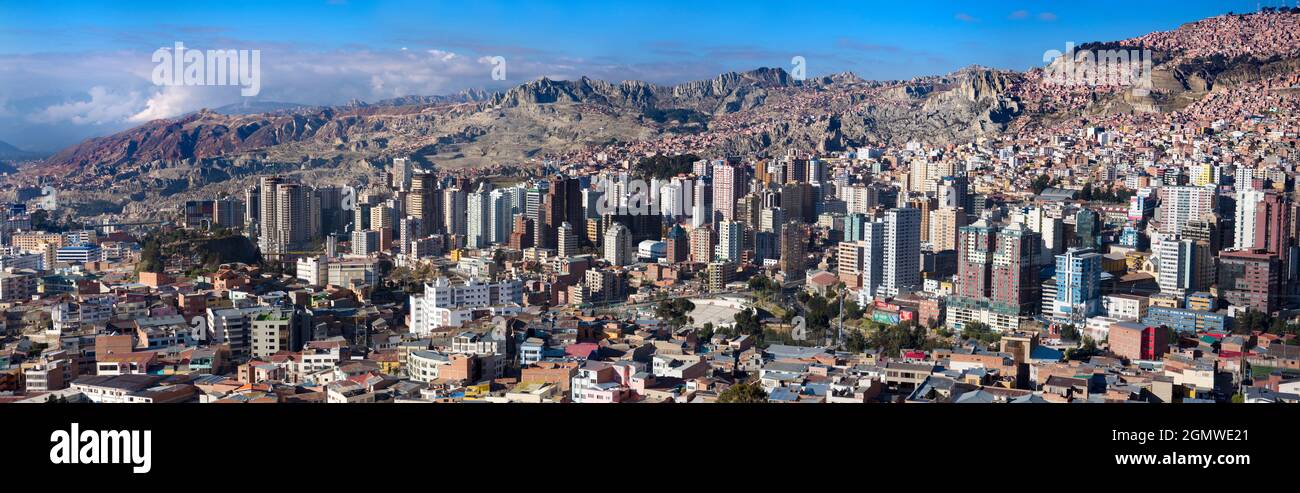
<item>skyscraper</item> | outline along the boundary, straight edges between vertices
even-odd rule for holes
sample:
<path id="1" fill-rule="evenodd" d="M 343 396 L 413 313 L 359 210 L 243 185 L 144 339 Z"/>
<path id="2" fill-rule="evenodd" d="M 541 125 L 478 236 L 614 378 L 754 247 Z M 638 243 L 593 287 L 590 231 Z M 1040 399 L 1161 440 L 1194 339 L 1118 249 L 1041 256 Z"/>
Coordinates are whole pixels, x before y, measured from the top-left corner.
<path id="1" fill-rule="evenodd" d="M 487 182 L 481 182 L 476 190 L 468 195 L 466 211 L 466 247 L 476 249 L 485 248 L 490 245 L 492 236 L 491 191 L 491 185 Z"/>
<path id="2" fill-rule="evenodd" d="M 604 259 L 615 266 L 622 266 L 631 264 L 635 258 L 635 253 L 632 241 L 632 233 L 627 227 L 620 223 L 614 223 L 606 230 L 604 238 Z"/>
<path id="3" fill-rule="evenodd" d="M 440 192 L 437 188 L 436 175 L 429 173 L 416 173 L 412 175 L 410 191 L 407 195 L 406 211 L 408 215 L 419 219 L 421 228 L 419 232 L 421 236 L 444 232 L 445 220 L 441 213 L 443 208 Z"/>
<path id="4" fill-rule="evenodd" d="M 689 243 L 687 234 L 684 228 L 677 224 L 674 224 L 665 237 L 666 247 L 666 259 L 670 263 L 686 262 L 689 258 Z"/>
<path id="5" fill-rule="evenodd" d="M 1061 255 L 1056 255 L 1056 295 L 1052 314 L 1058 318 L 1067 320 L 1077 325 L 1087 318 L 1100 312 L 1101 307 L 1100 280 L 1102 255 L 1091 249 L 1071 248 Z"/>
<path id="6" fill-rule="evenodd" d="M 721 215 L 722 219 L 727 221 L 735 220 L 735 212 L 737 200 L 748 193 L 749 180 L 745 169 L 742 165 L 723 162 L 713 165 L 713 202 L 715 210 Z"/>
<path id="7" fill-rule="evenodd" d="M 921 284 L 920 271 L 920 234 L 921 224 L 920 210 L 913 208 L 900 208 L 887 211 L 883 220 L 885 232 L 884 237 L 884 254 L 881 285 L 879 291 L 883 296 L 894 297 L 918 290 Z"/>
<path id="8" fill-rule="evenodd" d="M 576 255 L 578 251 L 578 237 L 572 224 L 565 220 L 560 226 L 558 232 L 557 256 L 562 258 Z"/>
<path id="9" fill-rule="evenodd" d="M 780 240 L 780 256 L 778 267 L 788 280 L 796 280 L 803 279 L 806 275 L 806 265 L 808 234 L 808 229 L 805 224 L 795 221 L 788 221 L 781 227 Z"/>
<path id="10" fill-rule="evenodd" d="M 740 262 L 744 229 L 742 224 L 738 221 L 724 220 L 719 225 L 718 231 L 719 235 L 719 240 L 717 250 L 716 259 L 729 262 Z"/>

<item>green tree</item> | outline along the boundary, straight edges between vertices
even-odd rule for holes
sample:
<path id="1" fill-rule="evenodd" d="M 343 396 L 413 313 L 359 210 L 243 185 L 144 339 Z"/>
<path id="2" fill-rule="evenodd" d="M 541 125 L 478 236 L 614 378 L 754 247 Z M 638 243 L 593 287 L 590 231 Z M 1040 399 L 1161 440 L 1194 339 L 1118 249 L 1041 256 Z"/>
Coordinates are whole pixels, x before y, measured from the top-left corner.
<path id="1" fill-rule="evenodd" d="M 655 317 L 673 326 L 679 327 L 685 325 L 688 321 L 687 314 L 695 309 L 695 305 L 689 300 L 685 298 L 676 298 L 668 300 L 663 300 L 654 307 Z"/>
<path id="2" fill-rule="evenodd" d="M 734 326 L 737 333 L 742 334 L 759 334 L 762 330 L 762 325 L 759 317 L 753 308 L 747 308 L 734 316 L 735 325 Z"/>
<path id="3" fill-rule="evenodd" d="M 719 394 L 718 402 L 723 403 L 763 403 L 767 402 L 768 394 L 761 386 L 753 383 L 739 383 L 729 387 Z"/>
<path id="4" fill-rule="evenodd" d="M 963 325 L 962 332 L 962 336 L 970 339 L 974 339 L 985 345 L 991 344 L 1000 340 L 1000 335 L 992 330 L 988 325 L 977 321 L 971 321 Z"/>

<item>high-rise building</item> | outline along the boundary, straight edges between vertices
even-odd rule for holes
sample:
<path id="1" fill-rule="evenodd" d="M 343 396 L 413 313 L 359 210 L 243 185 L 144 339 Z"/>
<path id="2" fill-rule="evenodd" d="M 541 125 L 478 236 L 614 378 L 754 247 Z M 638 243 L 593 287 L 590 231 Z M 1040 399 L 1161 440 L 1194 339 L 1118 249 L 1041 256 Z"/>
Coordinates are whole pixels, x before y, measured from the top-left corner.
<path id="1" fill-rule="evenodd" d="M 702 178 L 694 182 L 693 201 L 691 207 L 691 224 L 692 228 L 699 228 L 703 225 L 712 223 L 712 208 L 710 202 L 712 198 L 708 183 Z"/>
<path id="2" fill-rule="evenodd" d="M 1089 209 L 1082 209 L 1075 214 L 1075 236 L 1076 238 L 1075 245 L 1081 248 L 1100 248 L 1100 236 L 1102 225 L 1100 218 L 1097 212 Z"/>
<path id="3" fill-rule="evenodd" d="M 787 219 L 783 208 L 777 207 L 772 207 L 761 210 L 759 222 L 757 230 L 769 232 L 775 232 L 779 231 L 781 225 L 785 223 Z"/>
<path id="4" fill-rule="evenodd" d="M 481 182 L 476 190 L 467 196 L 466 209 L 466 247 L 474 249 L 485 248 L 491 244 L 492 229 L 491 200 L 491 185 L 487 182 Z"/>
<path id="5" fill-rule="evenodd" d="M 964 209 L 944 207 L 930 212 L 929 229 L 929 238 L 933 251 L 956 250 L 958 241 L 958 230 L 965 225 L 967 216 Z"/>
<path id="6" fill-rule="evenodd" d="M 1212 212 L 1214 190 L 1210 188 L 1187 186 L 1169 186 L 1159 188 L 1161 213 L 1160 222 L 1160 232 L 1167 234 L 1181 235 L 1182 228 L 1190 221 L 1206 219 L 1204 217 Z"/>
<path id="7" fill-rule="evenodd" d="M 261 181 L 260 229 L 261 233 L 260 244 L 264 253 L 270 255 L 280 255 L 305 247 L 319 235 L 320 221 L 320 200 L 311 189 L 295 183 L 287 183 L 278 177 L 263 177 Z"/>
<path id="8" fill-rule="evenodd" d="M 458 238 L 455 243 L 458 246 L 463 246 L 468 224 L 467 217 L 467 204 L 468 200 L 467 193 L 459 187 L 453 187 L 443 190 L 443 202 L 444 224 L 447 235 Z"/>
<path id="9" fill-rule="evenodd" d="M 1222 252 L 1219 257 L 1218 282 L 1221 297 L 1230 304 L 1247 308 L 1266 313 L 1272 313 L 1278 310 L 1282 286 L 1283 273 L 1282 264 L 1278 257 L 1262 249 L 1236 250 Z"/>
<path id="10" fill-rule="evenodd" d="M 1053 315 L 1058 318 L 1067 320 L 1078 325 L 1088 317 L 1098 314 L 1101 310 L 1100 280 L 1102 255 L 1091 249 L 1083 249 L 1071 248 L 1061 255 L 1056 256 L 1056 295 L 1053 308 Z"/>
<path id="11" fill-rule="evenodd" d="M 806 270 L 808 234 L 808 227 L 803 223 L 796 221 L 788 221 L 781 227 L 780 240 L 780 256 L 778 267 L 788 280 L 794 280 L 803 279 L 806 275 Z"/>
<path id="12" fill-rule="evenodd" d="M 390 178 L 390 185 L 394 190 L 403 191 L 407 191 L 411 189 L 413 174 L 413 166 L 408 158 L 395 158 L 391 169 Z"/>
<path id="13" fill-rule="evenodd" d="M 622 266 L 631 264 L 635 259 L 636 252 L 635 252 L 632 241 L 632 233 L 627 227 L 620 223 L 614 223 L 605 231 L 603 246 L 605 260 L 616 266 Z"/>
<path id="14" fill-rule="evenodd" d="M 442 209 L 441 192 L 437 189 L 436 175 L 429 173 L 416 173 L 412 175 L 410 191 L 407 195 L 407 201 L 406 208 L 407 214 L 420 220 L 421 229 L 418 233 L 422 236 L 444 232 L 445 220 L 441 213 Z"/>
<path id="15" fill-rule="evenodd" d="M 353 255 L 364 256 L 376 253 L 379 249 L 380 235 L 378 231 L 372 230 L 359 230 L 352 233 L 351 244 Z"/>
<path id="16" fill-rule="evenodd" d="M 562 258 L 572 256 L 578 254 L 578 236 L 572 224 L 565 220 L 560 226 L 558 233 L 557 256 Z"/>
<path id="17" fill-rule="evenodd" d="M 746 168 L 742 165 L 722 162 L 713 165 L 713 202 L 715 210 L 719 213 L 723 220 L 729 221 L 734 220 L 737 201 L 748 192 L 749 181 Z"/>
<path id="18" fill-rule="evenodd" d="M 737 221 L 725 220 L 718 225 L 719 240 L 715 257 L 716 259 L 728 262 L 739 262 L 741 259 L 744 229 L 743 224 Z"/>
<path id="19" fill-rule="evenodd" d="M 666 259 L 670 263 L 686 262 L 689 258 L 689 243 L 688 236 L 684 228 L 677 224 L 674 224 L 665 237 L 666 247 Z"/>
<path id="20" fill-rule="evenodd" d="M 690 261 L 698 263 L 707 263 L 712 261 L 715 249 L 716 241 L 716 236 L 708 224 L 691 230 L 689 234 L 690 252 Z"/>
<path id="21" fill-rule="evenodd" d="M 881 285 L 877 291 L 883 296 L 893 297 L 919 290 L 921 285 L 920 270 L 920 244 L 921 214 L 919 210 L 914 208 L 898 208 L 887 211 L 883 220 L 884 226 L 884 253 Z"/>
<path id="22" fill-rule="evenodd" d="M 514 224 L 513 217 L 518 212 L 513 199 L 515 195 L 506 190 L 497 190 L 490 193 L 490 244 L 503 244 L 508 243 Z"/>

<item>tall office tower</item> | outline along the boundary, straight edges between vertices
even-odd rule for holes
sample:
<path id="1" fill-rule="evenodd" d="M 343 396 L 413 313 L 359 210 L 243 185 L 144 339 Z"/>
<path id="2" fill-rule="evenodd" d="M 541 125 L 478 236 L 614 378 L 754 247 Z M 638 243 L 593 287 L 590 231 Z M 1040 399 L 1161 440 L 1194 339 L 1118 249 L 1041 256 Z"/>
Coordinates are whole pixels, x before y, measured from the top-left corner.
<path id="1" fill-rule="evenodd" d="M 1242 166 L 1238 166 L 1234 173 L 1234 188 L 1239 191 L 1243 191 L 1256 190 L 1261 188 L 1262 183 L 1257 183 L 1255 174 L 1256 169 L 1252 167 Z"/>
<path id="2" fill-rule="evenodd" d="M 1231 305 L 1243 307 L 1270 314 L 1278 310 L 1283 288 L 1284 270 L 1279 257 L 1262 249 L 1253 250 L 1237 250 L 1221 252 L 1218 273 L 1218 285 L 1221 297 Z"/>
<path id="3" fill-rule="evenodd" d="M 806 275 L 806 264 L 808 236 L 808 228 L 805 224 L 792 220 L 783 224 L 780 234 L 780 258 L 778 262 L 778 267 L 787 280 L 795 280 L 804 279 Z"/>
<path id="4" fill-rule="evenodd" d="M 921 286 L 920 269 L 920 241 L 921 219 L 920 210 L 913 208 L 900 208 L 887 211 L 883 220 L 885 232 L 884 243 L 884 254 L 881 285 L 879 291 L 883 296 L 894 297 L 918 290 Z"/>
<path id="5" fill-rule="evenodd" d="M 707 263 L 712 261 L 715 249 L 716 241 L 716 237 L 710 226 L 706 225 L 691 230 L 689 234 L 690 254 L 690 261 L 697 263 Z"/>
<path id="6" fill-rule="evenodd" d="M 636 253 L 633 248 L 632 237 L 632 233 L 627 227 L 620 223 L 613 223 L 605 233 L 603 244 L 605 260 L 616 266 L 622 266 L 631 264 L 635 258 Z"/>
<path id="7" fill-rule="evenodd" d="M 468 197 L 466 191 L 458 187 L 451 187 L 443 191 L 443 199 L 444 222 L 447 235 L 463 239 L 467 233 L 467 207 Z M 455 242 L 457 246 L 463 246 L 463 240 Z"/>
<path id="8" fill-rule="evenodd" d="M 1075 216 L 1075 245 L 1082 248 L 1100 248 L 1100 235 L 1102 227 L 1102 223 L 1099 214 L 1095 211 L 1086 208 L 1078 211 Z"/>
<path id="9" fill-rule="evenodd" d="M 864 238 L 864 231 L 865 224 L 870 222 L 865 214 L 857 213 L 849 213 L 844 218 L 844 241 L 858 241 Z"/>
<path id="10" fill-rule="evenodd" d="M 1100 280 L 1102 255 L 1091 249 L 1083 249 L 1071 248 L 1061 255 L 1056 255 L 1056 293 L 1053 309 L 1053 316 L 1069 321 L 1077 325 L 1081 324 L 1086 318 L 1101 312 Z"/>
<path id="11" fill-rule="evenodd" d="M 744 227 L 740 222 L 734 221 L 722 221 L 718 226 L 719 239 L 715 259 L 730 262 L 739 262 L 741 259 L 741 254 L 744 237 Z"/>
<path id="12" fill-rule="evenodd" d="M 707 160 L 700 159 L 694 162 L 692 168 L 693 174 L 699 177 L 707 177 L 711 175 L 711 163 Z"/>
<path id="13" fill-rule="evenodd" d="M 868 186 L 858 185 L 851 185 L 846 187 L 837 188 L 837 195 L 840 199 L 845 201 L 847 213 L 854 214 L 865 214 L 875 205 L 874 200 L 873 188 Z"/>
<path id="14" fill-rule="evenodd" d="M 954 280 L 954 297 L 977 301 L 987 299 L 990 294 L 993 276 L 992 271 L 993 259 L 997 252 L 997 227 L 989 224 L 986 220 L 982 219 L 960 229 L 957 263 L 957 274 Z"/>
<path id="15" fill-rule="evenodd" d="M 1253 223 L 1253 242 L 1248 246 L 1238 248 L 1262 249 L 1285 259 L 1289 255 L 1288 250 L 1293 243 L 1292 238 L 1292 209 L 1287 196 L 1274 190 L 1268 190 L 1264 195 L 1254 206 L 1253 221 L 1247 220 Z"/>
<path id="16" fill-rule="evenodd" d="M 929 240 L 934 251 L 957 250 L 958 234 L 960 228 L 966 225 L 967 215 L 963 209 L 957 208 L 944 207 L 930 212 L 929 227 Z"/>
<path id="17" fill-rule="evenodd" d="M 929 228 L 930 230 L 929 222 L 930 212 L 936 208 L 936 200 L 930 197 L 918 197 L 908 201 L 908 206 L 917 209 L 920 214 L 920 240 L 923 242 L 929 242 Z"/>
<path id="18" fill-rule="evenodd" d="M 929 163 L 927 159 L 923 158 L 915 158 L 910 161 L 907 188 L 908 192 L 920 193 L 924 193 L 926 189 L 926 183 L 929 173 Z"/>
<path id="19" fill-rule="evenodd" d="M 670 263 L 676 263 L 688 261 L 690 252 L 688 236 L 685 230 L 678 224 L 674 224 L 665 237 L 666 247 L 666 260 Z"/>
<path id="20" fill-rule="evenodd" d="M 1254 190 L 1248 189 L 1237 192 L 1235 203 L 1234 226 L 1235 224 L 1233 249 L 1249 249 L 1254 247 L 1256 238 L 1257 212 L 1259 205 L 1264 199 L 1266 192 L 1261 190 Z"/>
<path id="21" fill-rule="evenodd" d="M 278 195 L 277 186 L 285 182 L 283 178 L 276 176 L 264 176 L 259 179 L 258 188 L 259 192 L 258 196 L 259 204 L 257 208 L 258 214 L 259 247 L 264 254 L 276 253 L 278 229 L 277 222 L 279 217 L 276 202 Z"/>
<path id="22" fill-rule="evenodd" d="M 420 220 L 420 237 L 443 232 L 445 221 L 440 213 L 442 209 L 440 192 L 437 188 L 436 175 L 429 173 L 416 173 L 412 175 L 410 191 L 407 195 L 407 203 L 406 208 L 407 214 Z"/>
<path id="23" fill-rule="evenodd" d="M 786 222 L 787 218 L 784 209 L 777 207 L 762 209 L 757 230 L 768 232 L 778 232 L 782 224 Z"/>
<path id="24" fill-rule="evenodd" d="M 413 174 L 413 166 L 408 158 L 395 158 L 393 164 L 390 175 L 390 185 L 394 190 L 401 191 L 407 191 L 411 189 Z"/>
<path id="25" fill-rule="evenodd" d="M 372 207 L 371 212 L 370 229 L 379 233 L 379 250 L 388 249 L 392 242 L 396 228 L 395 220 L 395 212 L 392 207 L 380 204 Z"/>
<path id="26" fill-rule="evenodd" d="M 784 164 L 783 168 L 785 172 L 786 183 L 806 183 L 809 181 L 808 172 L 808 160 L 788 155 Z"/>
<path id="27" fill-rule="evenodd" d="M 736 220 L 739 221 L 749 229 L 758 229 L 761 221 L 762 201 L 762 196 L 757 193 L 749 193 L 742 197 L 737 203 Z"/>
<path id="28" fill-rule="evenodd" d="M 603 238 L 606 224 L 604 218 L 591 218 L 586 220 L 585 227 L 585 237 L 587 244 L 594 246 L 598 248 L 603 244 Z"/>
<path id="29" fill-rule="evenodd" d="M 485 248 L 491 244 L 491 193 L 480 184 L 479 188 L 467 195 L 466 218 L 466 247 L 473 249 Z"/>
<path id="30" fill-rule="evenodd" d="M 533 241 L 535 237 L 534 228 L 534 223 L 532 219 L 523 214 L 515 215 L 513 231 L 510 236 L 509 245 L 511 249 L 518 250 L 522 250 L 534 247 Z"/>
<path id="31" fill-rule="evenodd" d="M 570 178 L 556 177 L 551 179 L 547 192 L 542 201 L 539 219 L 535 228 L 537 236 L 535 243 L 539 248 L 555 248 L 557 241 L 557 227 L 565 221 L 578 222 L 586 218 L 581 199 L 581 182 L 576 178 Z"/>
<path id="32" fill-rule="evenodd" d="M 780 196 L 780 205 L 786 212 L 787 220 L 809 223 L 815 222 L 816 216 L 813 187 L 806 183 L 789 183 L 782 186 Z"/>
<path id="33" fill-rule="evenodd" d="M 1183 227 L 1190 221 L 1205 219 L 1205 216 L 1213 212 L 1212 203 L 1214 193 L 1213 189 L 1208 188 L 1185 186 L 1160 187 L 1160 206 L 1161 210 L 1160 225 L 1160 232 L 1167 234 L 1180 235 Z"/>
<path id="34" fill-rule="evenodd" d="M 1002 228 L 997 234 L 996 252 L 992 259 L 992 286 L 988 296 L 993 306 L 1015 308 L 1016 315 L 1026 315 L 1035 311 L 1041 298 L 1038 274 L 1039 270 L 1035 261 L 1041 247 L 1041 238 L 1037 233 L 1018 223 L 1012 223 Z"/>
<path id="35" fill-rule="evenodd" d="M 826 182 L 826 170 L 825 163 L 818 159 L 814 158 L 807 161 L 807 180 L 811 183 L 822 183 Z"/>
<path id="36" fill-rule="evenodd" d="M 1064 225 L 1062 219 L 1051 214 L 1042 207 L 1034 207 L 1026 210 L 1023 215 L 1023 220 L 1030 229 L 1038 234 L 1041 239 L 1041 256 L 1038 261 L 1040 265 L 1047 265 L 1054 262 L 1055 255 L 1065 250 L 1064 231 Z"/>
<path id="37" fill-rule="evenodd" d="M 490 204 L 490 230 L 489 241 L 493 244 L 503 244 L 508 243 L 514 224 L 513 217 L 518 212 L 513 202 L 513 194 L 507 190 L 492 190 L 489 198 Z"/>
<path id="38" fill-rule="evenodd" d="M 945 176 L 940 179 L 937 187 L 938 207 L 942 207 L 962 208 L 968 213 L 972 210 L 973 204 L 971 195 L 969 194 L 967 177 L 963 175 Z"/>
<path id="39" fill-rule="evenodd" d="M 579 237 L 573 226 L 569 221 L 564 221 L 558 229 L 557 236 L 558 241 L 556 255 L 561 258 L 570 257 L 578 253 Z"/>
<path id="40" fill-rule="evenodd" d="M 1206 266 L 1213 258 L 1202 258 L 1210 255 L 1207 245 L 1196 241 L 1175 236 L 1165 236 L 1160 239 L 1155 251 L 1158 257 L 1158 270 L 1157 282 L 1162 293 L 1170 293 L 1182 299 L 1186 294 L 1208 288 L 1208 284 L 1203 284 L 1206 280 Z"/>
<path id="41" fill-rule="evenodd" d="M 259 187 L 255 185 L 246 189 L 244 193 L 245 213 L 244 224 L 251 237 L 252 234 L 258 232 L 258 226 L 261 220 L 260 210 L 261 202 Z M 260 232 L 256 236 L 260 238 Z"/>
<path id="42" fill-rule="evenodd" d="M 399 233 L 398 238 L 400 252 L 405 255 L 414 255 L 414 244 L 416 240 L 421 237 L 419 234 L 421 227 L 419 219 L 409 216 L 401 219 L 398 224 Z"/>
<path id="43" fill-rule="evenodd" d="M 691 224 L 692 228 L 699 228 L 703 225 L 712 223 L 712 210 L 709 203 L 712 197 L 708 184 L 704 179 L 696 180 L 694 185 L 692 209 L 691 210 Z"/>
<path id="44" fill-rule="evenodd" d="M 379 248 L 379 232 L 374 230 L 359 230 L 352 233 L 351 241 L 352 255 L 365 256 L 378 252 Z"/>
<path id="45" fill-rule="evenodd" d="M 724 221 L 735 220 L 735 213 L 737 201 L 748 192 L 749 178 L 743 165 L 722 162 L 714 165 L 713 172 L 713 202 L 715 210 L 719 213 Z"/>
<path id="46" fill-rule="evenodd" d="M 331 233 L 326 237 L 325 250 L 325 256 L 332 259 L 338 257 L 338 233 Z"/>
<path id="47" fill-rule="evenodd" d="M 311 190 L 301 185 L 289 183 L 277 183 L 275 189 L 273 203 L 268 204 L 264 201 L 263 206 L 270 206 L 274 219 L 270 220 L 271 228 L 264 231 L 262 238 L 266 238 L 270 247 L 266 251 L 273 255 L 286 253 L 303 247 L 313 239 L 314 228 L 319 226 L 318 219 L 314 226 L 312 220 L 313 212 L 319 214 L 318 206 L 319 204 Z"/>
<path id="48" fill-rule="evenodd" d="M 545 194 L 545 190 L 542 186 L 547 183 L 544 180 L 535 186 L 526 190 L 523 205 L 523 213 L 535 223 L 539 220 L 541 211 L 543 198 Z"/>
<path id="49" fill-rule="evenodd" d="M 865 245 L 858 241 L 844 241 L 836 244 L 835 248 L 837 267 L 837 274 L 839 278 L 847 287 L 854 288 L 861 287 Z"/>

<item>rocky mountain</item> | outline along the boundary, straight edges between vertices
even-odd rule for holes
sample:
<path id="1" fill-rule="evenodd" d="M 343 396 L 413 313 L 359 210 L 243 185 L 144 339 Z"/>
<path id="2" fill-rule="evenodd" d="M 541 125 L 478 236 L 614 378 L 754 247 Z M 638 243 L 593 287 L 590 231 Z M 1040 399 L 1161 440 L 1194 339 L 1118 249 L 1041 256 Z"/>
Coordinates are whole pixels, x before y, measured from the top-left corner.
<path id="1" fill-rule="evenodd" d="M 31 152 L 23 150 L 4 141 L 0 141 L 0 160 L 22 160 L 35 159 L 41 156 L 39 153 Z"/>
<path id="2" fill-rule="evenodd" d="M 576 80 L 537 79 L 499 92 L 469 91 L 447 96 L 410 96 L 372 103 L 353 102 L 335 107 L 278 106 L 262 111 L 200 111 L 177 118 L 154 121 L 120 133 L 89 140 L 63 150 L 23 173 L 50 177 L 66 189 L 107 190 L 129 197 L 211 194 L 261 173 L 294 170 L 324 181 L 350 179 L 375 172 L 374 164 L 404 154 L 446 169 L 484 169 L 499 165 L 536 166 L 546 159 L 583 160 L 605 150 L 637 154 L 666 148 L 705 154 L 780 151 L 791 148 L 831 151 L 872 144 L 899 144 L 914 140 L 937 144 L 968 141 L 981 136 L 1030 129 L 1088 115 L 1176 111 L 1204 98 L 1207 94 L 1281 74 L 1296 74 L 1300 59 L 1296 46 L 1300 13 L 1282 12 L 1213 18 L 1182 26 L 1178 30 L 1086 47 L 1150 48 L 1156 53 L 1150 94 L 1139 94 L 1118 86 L 1058 86 L 1044 83 L 1045 69 L 1018 72 L 971 66 L 948 74 L 901 81 L 868 81 L 848 72 L 799 81 L 780 68 L 762 68 L 667 86 L 638 81 L 611 82 L 583 77 Z M 1215 37 L 1240 38 L 1245 45 L 1213 43 Z M 1259 35 L 1262 25 L 1275 28 Z"/>

